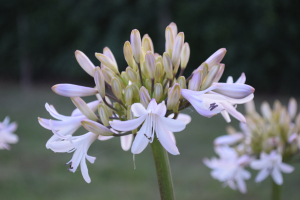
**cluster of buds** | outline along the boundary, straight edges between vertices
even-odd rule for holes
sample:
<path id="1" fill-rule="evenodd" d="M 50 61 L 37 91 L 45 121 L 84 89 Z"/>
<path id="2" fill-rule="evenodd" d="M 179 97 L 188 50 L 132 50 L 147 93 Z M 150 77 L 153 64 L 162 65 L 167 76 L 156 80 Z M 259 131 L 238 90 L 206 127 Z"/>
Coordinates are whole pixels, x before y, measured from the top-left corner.
<path id="1" fill-rule="evenodd" d="M 246 79 L 244 74 L 235 82 L 219 83 L 225 67 L 221 62 L 226 52 L 225 48 L 219 49 L 203 63 L 186 79 L 183 74 L 189 60 L 190 52 L 189 44 L 184 41 L 184 32 L 178 33 L 176 23 L 171 23 L 166 29 L 165 33 L 166 41 L 166 51 L 161 55 L 155 52 L 151 38 L 146 34 L 141 38 L 139 31 L 135 29 L 131 32 L 130 41 L 125 42 L 123 50 L 125 59 L 128 65 L 125 71 L 120 72 L 113 54 L 109 48 L 105 47 L 102 53 L 95 53 L 96 58 L 100 61 L 100 67 L 96 67 L 82 51 L 76 51 L 75 56 L 80 66 L 95 79 L 95 87 L 86 87 L 70 84 L 59 84 L 52 87 L 53 92 L 66 97 L 70 97 L 77 108 L 70 116 L 63 116 L 57 113 L 53 106 L 46 104 L 46 108 L 57 121 L 39 118 L 40 125 L 52 131 L 55 135 L 48 141 L 46 146 L 56 152 L 68 152 L 75 149 L 76 151 L 71 161 L 70 171 L 75 172 L 80 162 L 83 176 L 88 183 L 90 179 L 87 170 L 85 158 L 92 163 L 96 159 L 87 155 L 88 148 L 97 138 L 104 140 L 114 137 L 121 137 L 121 143 L 124 150 L 130 150 L 134 154 L 140 154 L 156 137 L 167 151 L 175 156 L 179 154 L 173 132 L 181 132 L 190 121 L 190 117 L 179 112 L 192 105 L 198 113 L 206 117 L 211 117 L 221 112 L 227 121 L 230 121 L 229 114 L 245 123 L 245 117 L 236 110 L 236 105 L 245 103 L 253 99 L 254 87 L 244 84 Z M 89 131 L 86 136 L 71 136 L 82 125 Z M 79 97 L 96 95 L 99 99 L 88 104 Z M 94 113 L 98 109 L 98 114 Z"/>
<path id="2" fill-rule="evenodd" d="M 14 133 L 17 128 L 17 123 L 15 122 L 10 123 L 10 118 L 7 116 L 2 123 L 1 121 L 0 124 L 0 149 L 5 149 L 10 150 L 10 145 L 8 144 L 13 144 L 17 143 L 19 139 L 17 135 L 15 134 Z"/>
<path id="3" fill-rule="evenodd" d="M 236 165 L 231 165 L 231 167 L 244 167 L 249 166 L 253 169 L 257 170 L 261 170 L 258 174 L 255 179 L 256 182 L 260 182 L 270 175 L 271 175 L 274 182 L 278 185 L 282 185 L 283 181 L 281 172 L 287 173 L 291 173 L 295 168 L 283 162 L 289 161 L 291 159 L 299 152 L 300 146 L 300 113 L 296 117 L 297 107 L 297 103 L 295 99 L 291 98 L 287 107 L 283 106 L 278 100 L 274 101 L 273 111 L 270 106 L 266 101 L 261 104 L 261 110 L 262 116 L 257 112 L 253 100 L 245 104 L 247 124 L 240 123 L 241 132 L 237 131 L 231 126 L 227 127 L 228 135 L 220 136 L 214 140 L 215 148 L 226 148 L 236 153 L 237 157 L 241 157 L 246 158 L 243 163 L 236 163 Z M 216 161 L 204 159 L 204 163 L 214 170 L 223 170 L 229 173 L 229 170 L 226 171 L 224 168 L 229 162 L 224 159 L 220 156 L 219 162 L 223 161 L 223 165 L 216 165 L 212 167 L 211 163 Z M 237 185 L 241 192 L 246 192 L 245 183 L 241 184 L 237 181 Z M 236 177 L 228 176 L 226 181 L 218 176 L 212 176 L 222 182 L 226 182 Z M 234 189 L 236 187 L 230 187 Z"/>

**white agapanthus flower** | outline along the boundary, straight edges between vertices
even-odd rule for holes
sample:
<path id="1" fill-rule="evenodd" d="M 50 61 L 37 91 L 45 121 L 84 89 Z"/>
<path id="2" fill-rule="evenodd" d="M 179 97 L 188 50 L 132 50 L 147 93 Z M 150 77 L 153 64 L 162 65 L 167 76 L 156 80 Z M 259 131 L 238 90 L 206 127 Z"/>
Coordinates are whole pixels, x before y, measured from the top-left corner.
<path id="1" fill-rule="evenodd" d="M 134 154 L 139 154 L 145 149 L 149 142 L 153 142 L 154 137 L 155 137 L 154 133 L 156 133 L 157 138 L 165 149 L 170 153 L 174 155 L 178 155 L 179 153 L 178 149 L 174 141 L 173 137 L 172 132 L 177 132 L 181 131 L 185 128 L 186 124 L 182 121 L 171 119 L 165 116 L 167 110 L 164 101 L 158 105 L 153 97 L 146 110 L 144 106 L 140 103 L 136 103 L 132 105 L 131 109 L 133 113 L 137 118 L 132 120 L 124 121 L 114 120 L 110 122 L 111 127 L 116 130 L 123 131 L 130 131 L 135 129 L 142 125 L 142 126 L 138 132 L 132 145 L 131 152 Z"/>
<path id="2" fill-rule="evenodd" d="M 282 185 L 283 181 L 283 178 L 281 172 L 288 173 L 289 173 L 293 172 L 294 168 L 293 166 L 287 164 L 282 162 L 282 155 L 276 152 L 276 150 L 274 150 L 268 154 L 264 152 L 263 151 L 260 155 L 260 159 L 259 160 L 255 160 L 250 163 L 251 168 L 255 169 L 256 170 L 261 170 L 258 174 L 255 179 L 256 182 L 260 182 L 267 178 L 270 174 L 277 185 Z"/>
<path id="3" fill-rule="evenodd" d="M 10 118 L 7 116 L 2 123 L 1 121 L 0 124 L 0 149 L 5 149 L 10 150 L 10 145 L 8 144 L 13 144 L 17 143 L 19 139 L 17 135 L 13 133 L 16 131 L 17 127 L 17 123 L 16 122 L 8 123 L 10 122 Z"/>
<path id="4" fill-rule="evenodd" d="M 74 152 L 72 159 L 68 162 L 65 164 L 70 164 L 70 168 L 68 170 L 74 173 L 77 169 L 80 163 L 82 175 L 84 179 L 87 183 L 91 183 L 91 180 L 88 173 L 88 169 L 86 163 L 87 159 L 90 163 L 94 163 L 97 157 L 93 157 L 86 154 L 90 146 L 99 136 L 99 135 L 89 132 L 83 135 L 79 136 L 74 136 L 68 135 L 64 136 L 59 134 L 55 129 L 54 125 L 53 120 L 50 120 L 49 123 L 51 129 L 55 136 L 56 136 L 61 139 L 60 140 L 52 141 L 48 146 L 52 151 L 60 153 L 69 153 Z M 102 128 L 106 130 L 108 132 L 110 132 L 110 130 L 103 126 Z"/>
<path id="5" fill-rule="evenodd" d="M 227 146 L 219 146 L 215 148 L 215 152 L 219 155 L 219 159 L 214 157 L 210 160 L 206 158 L 203 161 L 206 166 L 212 169 L 211 174 L 212 177 L 224 183 L 224 186 L 228 186 L 234 190 L 238 189 L 242 193 L 246 193 L 247 191 L 245 180 L 250 179 L 251 175 L 249 171 L 245 170 L 244 167 L 251 161 L 251 157 L 247 155 L 242 155 L 244 156 L 239 157 L 237 152 L 234 149 Z"/>
<path id="6" fill-rule="evenodd" d="M 62 136 L 71 135 L 77 130 L 81 127 L 81 120 L 86 119 L 88 118 L 80 112 L 78 108 L 77 108 L 72 112 L 71 116 L 67 116 L 59 114 L 56 110 L 53 105 L 48 105 L 50 104 L 46 103 L 45 106 L 46 109 L 52 117 L 53 117 L 58 120 L 52 120 L 54 126 L 56 131 Z M 38 118 L 40 125 L 49 130 L 52 130 L 50 126 L 50 119 Z M 54 141 L 59 141 L 62 139 L 57 136 L 58 135 L 54 135 L 47 141 L 46 145 L 46 148 L 49 148 L 49 144 Z M 99 104 L 98 100 L 86 104 L 91 108 L 94 112 L 97 108 Z"/>

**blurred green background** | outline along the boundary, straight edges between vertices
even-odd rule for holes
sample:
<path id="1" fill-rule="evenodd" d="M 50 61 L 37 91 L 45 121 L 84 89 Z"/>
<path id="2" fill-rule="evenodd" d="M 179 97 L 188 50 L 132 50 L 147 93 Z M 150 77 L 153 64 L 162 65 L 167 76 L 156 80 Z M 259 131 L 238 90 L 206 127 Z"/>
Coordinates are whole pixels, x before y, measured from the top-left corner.
<path id="1" fill-rule="evenodd" d="M 96 141 L 90 148 L 89 155 L 97 157 L 95 164 L 88 164 L 89 172 L 92 179 L 91 184 L 85 183 L 79 170 L 74 174 L 67 172 L 67 167 L 63 164 L 71 159 L 72 154 L 55 154 L 44 147 L 52 133 L 38 125 L 37 117 L 51 118 L 44 108 L 46 102 L 53 104 L 61 114 L 69 115 L 74 108 L 69 98 L 58 96 L 51 91 L 51 85 L 58 83 L 69 83 L 93 86 L 93 79 L 83 71 L 77 63 L 73 53 L 78 49 L 85 52 L 95 65 L 99 65 L 99 61 L 94 56 L 94 52 L 102 52 L 103 47 L 108 46 L 114 54 L 121 71 L 127 67 L 123 54 L 124 41 L 128 40 L 132 29 L 138 29 L 142 35 L 148 33 L 153 40 L 155 52 L 162 54 L 164 50 L 164 29 L 172 21 L 176 23 L 179 30 L 185 33 L 185 41 L 189 43 L 191 48 L 191 59 L 185 72 L 186 76 L 219 48 L 225 47 L 228 51 L 223 61 L 226 65 L 222 81 L 231 74 L 235 81 L 243 71 L 247 74 L 247 83 L 255 88 L 257 106 L 266 98 L 271 104 L 276 97 L 286 104 L 289 96 L 299 97 L 300 53 L 300 11 L 300 1 L 293 0 L 289 1 L 280 0 L 224 1 L 201 0 L 185 1 L 116 0 L 106 1 L 84 0 L 40 0 L 0 0 L 0 56 L 1 60 L 0 75 L 0 121 L 8 114 L 13 121 L 17 121 L 19 125 L 17 132 L 21 141 L 12 147 L 11 151 L 0 151 L 0 191 L 1 199 L 63 199 L 102 199 L 147 200 L 160 199 L 152 155 L 149 147 L 140 155 L 136 156 L 136 170 L 133 169 L 132 153 L 122 151 L 118 138 L 106 142 Z M 200 116 L 194 111 L 188 108 L 185 112 L 192 115 L 193 121 L 183 132 L 176 135 L 180 156 L 170 156 L 175 190 L 177 199 L 268 199 L 270 192 L 270 178 L 259 184 L 253 183 L 257 172 L 252 172 L 252 179 L 247 181 L 248 193 L 244 195 L 227 188 L 223 189 L 220 183 L 210 177 L 210 170 L 202 164 L 202 158 L 214 156 L 212 141 L 215 137 L 225 134 L 226 123 L 220 115 L 209 119 Z M 284 175 L 283 199 L 299 200 L 300 164 L 292 164 L 297 168 L 291 175 Z M 238 121 L 233 119 L 232 125 L 238 127 Z M 78 133 L 85 133 L 82 128 Z"/>

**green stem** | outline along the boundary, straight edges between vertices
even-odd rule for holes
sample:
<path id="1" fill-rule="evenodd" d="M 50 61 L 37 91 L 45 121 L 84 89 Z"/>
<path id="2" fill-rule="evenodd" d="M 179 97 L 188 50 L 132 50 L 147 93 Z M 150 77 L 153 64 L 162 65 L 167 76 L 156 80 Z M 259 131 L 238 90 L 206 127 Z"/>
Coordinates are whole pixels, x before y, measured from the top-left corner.
<path id="1" fill-rule="evenodd" d="M 175 199 L 171 172 L 167 151 L 163 148 L 159 141 L 155 138 L 152 143 L 151 146 L 154 159 L 155 163 L 158 181 L 160 192 L 161 200 L 173 200 Z"/>
<path id="2" fill-rule="evenodd" d="M 281 194 L 281 185 L 277 185 L 273 180 L 272 178 L 272 189 L 271 200 L 278 200 L 282 199 L 280 198 Z"/>

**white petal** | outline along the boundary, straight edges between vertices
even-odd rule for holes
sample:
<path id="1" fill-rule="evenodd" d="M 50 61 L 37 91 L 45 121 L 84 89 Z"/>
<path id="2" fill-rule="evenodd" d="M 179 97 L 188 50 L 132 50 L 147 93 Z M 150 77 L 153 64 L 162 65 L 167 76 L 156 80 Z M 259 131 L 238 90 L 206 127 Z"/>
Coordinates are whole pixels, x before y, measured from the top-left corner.
<path id="1" fill-rule="evenodd" d="M 94 65 L 86 55 L 82 52 L 78 50 L 76 51 L 75 52 L 75 56 L 77 60 L 77 61 L 82 68 L 83 69 L 90 75 L 93 77 L 95 72 L 95 67 Z"/>
<path id="2" fill-rule="evenodd" d="M 281 163 L 279 164 L 279 168 L 282 172 L 286 173 L 290 173 L 294 171 L 294 167 L 285 163 Z"/>
<path id="3" fill-rule="evenodd" d="M 85 157 L 82 157 L 81 164 L 80 162 L 81 172 L 84 179 L 87 183 L 90 183 L 91 181 L 90 177 L 88 173 L 88 169 L 86 163 Z"/>
<path id="4" fill-rule="evenodd" d="M 260 182 L 264 180 L 270 173 L 270 171 L 266 168 L 265 168 L 261 170 L 258 174 L 255 179 L 255 182 Z"/>
<path id="5" fill-rule="evenodd" d="M 135 138 L 132 145 L 131 150 L 132 153 L 134 154 L 138 154 L 142 152 L 147 146 L 149 142 L 148 137 L 147 139 L 143 132 L 138 132 L 138 133 Z"/>
<path id="6" fill-rule="evenodd" d="M 9 116 L 6 116 L 2 123 L 4 126 L 5 127 L 9 124 L 10 120 Z"/>
<path id="7" fill-rule="evenodd" d="M 251 178 L 251 173 L 249 171 L 245 170 L 243 170 L 242 173 L 242 178 L 247 180 Z"/>
<path id="8" fill-rule="evenodd" d="M 225 102 L 221 102 L 220 104 L 225 108 L 228 113 L 229 113 L 234 117 L 240 121 L 246 123 L 246 120 L 244 116 L 239 112 L 229 103 Z"/>
<path id="9" fill-rule="evenodd" d="M 131 110 L 135 117 L 138 117 L 143 116 L 148 114 L 148 113 L 147 111 L 141 103 L 135 103 L 131 106 Z"/>
<path id="10" fill-rule="evenodd" d="M 116 130 L 123 131 L 128 131 L 133 130 L 139 127 L 145 120 L 147 116 L 148 115 L 146 115 L 139 117 L 140 118 L 125 121 L 115 120 L 109 122 L 112 128 Z"/>
<path id="11" fill-rule="evenodd" d="M 244 98 L 248 96 L 254 92 L 255 90 L 254 88 L 248 85 L 244 84 L 240 84 L 234 83 L 235 84 L 221 83 L 213 83 L 217 88 L 213 90 L 213 91 L 223 95 L 227 96 L 231 98 L 239 99 Z"/>
<path id="12" fill-rule="evenodd" d="M 46 102 L 45 107 L 46 109 L 53 118 L 54 116 L 54 118 L 62 120 L 69 119 L 70 117 L 59 114 L 56 110 L 52 104 L 51 106 L 47 103 Z"/>
<path id="13" fill-rule="evenodd" d="M 244 84 L 246 81 L 246 77 L 244 73 L 243 72 L 239 78 L 235 83 L 242 84 Z"/>
<path id="14" fill-rule="evenodd" d="M 161 103 L 157 105 L 156 110 L 155 108 L 154 113 L 160 116 L 164 117 L 167 111 L 167 109 L 164 101 L 161 102 Z"/>
<path id="15" fill-rule="evenodd" d="M 133 134 L 129 134 L 131 135 L 121 136 L 121 146 L 124 151 L 128 151 L 130 149 L 133 137 Z"/>
<path id="16" fill-rule="evenodd" d="M 208 58 L 208 59 L 204 62 L 208 64 L 209 69 L 215 65 L 220 63 L 225 55 L 226 53 L 226 49 L 224 48 L 222 48 L 218 50 Z"/>
<path id="17" fill-rule="evenodd" d="M 158 118 L 157 118 L 161 123 L 164 128 L 170 131 L 175 132 L 179 132 L 183 130 L 184 128 L 185 130 L 186 124 L 184 122 L 168 118 L 164 117 L 158 116 Z"/>
<path id="18" fill-rule="evenodd" d="M 272 111 L 270 106 L 267 102 L 263 102 L 261 105 L 261 111 L 264 118 L 271 120 L 272 116 Z"/>
<path id="19" fill-rule="evenodd" d="M 52 88 L 53 91 L 58 94 L 67 97 L 76 97 L 89 96 L 94 95 L 98 93 L 98 91 L 97 89 L 88 87 L 80 86 L 72 84 L 56 84 L 58 85 L 54 85 Z"/>
<path id="20" fill-rule="evenodd" d="M 156 119 L 156 125 L 157 123 L 156 130 L 157 137 L 162 146 L 171 154 L 175 155 L 179 155 L 179 152 L 177 147 L 174 141 L 174 137 L 172 140 L 171 134 L 166 130 L 164 126 L 164 122 L 163 122 L 158 119 Z"/>
<path id="21" fill-rule="evenodd" d="M 100 141 L 105 141 L 110 139 L 114 137 L 115 136 L 105 136 L 99 135 L 98 138 Z"/>
<path id="22" fill-rule="evenodd" d="M 16 122 L 13 122 L 11 123 L 4 128 L 3 131 L 9 132 L 13 132 L 16 131 L 17 127 L 18 127 Z"/>
<path id="23" fill-rule="evenodd" d="M 73 144 L 69 141 L 55 141 L 50 143 L 49 144 L 48 146 L 52 151 L 57 152 L 67 152 L 73 149 L 74 149 L 74 144 Z"/>
<path id="24" fill-rule="evenodd" d="M 232 135 L 225 135 L 217 137 L 214 141 L 214 144 L 217 145 L 231 145 L 243 139 L 244 137 L 244 135 L 242 134 L 234 134 Z"/>
<path id="25" fill-rule="evenodd" d="M 229 103 L 236 104 L 243 104 L 248 102 L 252 100 L 253 100 L 254 96 L 254 94 L 251 94 L 245 97 L 246 98 L 236 99 L 228 97 L 226 97 L 226 98 Z"/>
<path id="26" fill-rule="evenodd" d="M 230 123 L 231 121 L 230 117 L 227 111 L 226 110 L 222 110 L 224 111 L 221 111 L 221 114 L 227 123 Z"/>
<path id="27" fill-rule="evenodd" d="M 274 181 L 277 185 L 282 185 L 283 181 L 282 175 L 280 171 L 276 165 L 273 169 L 272 173 L 272 177 Z"/>
<path id="28" fill-rule="evenodd" d="M 292 120 L 296 115 L 297 111 L 297 100 L 296 102 L 295 98 L 291 98 L 288 105 L 288 112 Z"/>
<path id="29" fill-rule="evenodd" d="M 190 123 L 191 121 L 191 117 L 189 115 L 181 113 L 180 112 L 178 116 L 177 116 L 176 120 L 179 120 L 185 123 L 186 125 Z M 172 114 L 167 117 L 170 118 L 172 119 L 174 117 L 174 113 L 172 113 Z"/>
<path id="30" fill-rule="evenodd" d="M 241 177 L 237 177 L 239 178 L 236 178 L 237 186 L 240 192 L 244 194 L 248 191 L 247 190 L 245 182 Z"/>
<path id="31" fill-rule="evenodd" d="M 268 162 L 269 164 L 268 160 L 264 159 L 260 159 L 262 160 L 255 160 L 250 163 L 250 167 L 253 169 L 258 170 L 263 169 L 268 167 Z"/>
<path id="32" fill-rule="evenodd" d="M 154 112 L 155 111 L 157 106 L 157 102 L 156 102 L 155 98 L 152 98 L 147 108 L 147 111 L 150 112 L 150 111 Z"/>
<path id="33" fill-rule="evenodd" d="M 229 76 L 227 79 L 226 83 L 230 83 L 229 84 L 233 83 L 233 80 L 232 76 Z"/>

